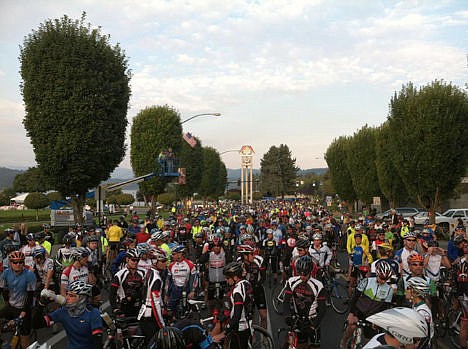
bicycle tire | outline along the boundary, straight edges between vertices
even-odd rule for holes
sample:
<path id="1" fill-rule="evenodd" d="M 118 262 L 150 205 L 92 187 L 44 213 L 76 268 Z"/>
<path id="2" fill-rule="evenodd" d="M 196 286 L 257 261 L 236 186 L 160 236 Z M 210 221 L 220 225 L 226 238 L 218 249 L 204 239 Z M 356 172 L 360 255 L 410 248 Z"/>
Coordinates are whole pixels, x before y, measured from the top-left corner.
<path id="1" fill-rule="evenodd" d="M 349 301 L 348 288 L 342 283 L 335 279 L 335 285 L 331 287 L 330 302 L 332 307 L 335 312 L 339 314 L 343 314 L 347 312 L 349 308 Z"/>
<path id="2" fill-rule="evenodd" d="M 269 333 L 267 333 L 269 332 L 260 326 L 254 325 L 253 326 L 253 334 L 251 342 L 251 348 L 254 349 L 274 349 L 274 343 L 273 339 Z"/>
<path id="3" fill-rule="evenodd" d="M 282 315 L 283 313 L 282 304 L 283 304 L 278 298 L 282 291 L 284 286 L 283 284 L 279 283 L 273 288 L 272 293 L 272 303 L 274 310 L 277 314 Z"/>
<path id="4" fill-rule="evenodd" d="M 448 326 L 448 332 L 450 341 L 454 348 L 461 349 L 461 347 L 459 344 L 460 319 L 461 315 L 461 310 L 456 310 L 458 311 L 451 310 L 448 315 L 447 317 L 449 325 Z"/>

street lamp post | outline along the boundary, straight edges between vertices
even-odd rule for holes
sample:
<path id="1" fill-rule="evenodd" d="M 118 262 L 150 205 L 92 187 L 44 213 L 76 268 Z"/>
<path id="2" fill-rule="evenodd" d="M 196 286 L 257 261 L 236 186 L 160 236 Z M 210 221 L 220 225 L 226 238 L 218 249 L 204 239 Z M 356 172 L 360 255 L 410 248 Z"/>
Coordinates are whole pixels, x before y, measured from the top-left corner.
<path id="1" fill-rule="evenodd" d="M 195 118 L 202 116 L 221 116 L 221 113 L 201 113 L 203 114 L 198 114 L 190 117 L 182 121 L 181 120 L 181 125 Z"/>
<path id="2" fill-rule="evenodd" d="M 238 149 L 235 149 L 231 150 L 227 150 L 220 153 L 218 154 L 221 155 L 231 152 L 239 152 L 239 151 Z"/>

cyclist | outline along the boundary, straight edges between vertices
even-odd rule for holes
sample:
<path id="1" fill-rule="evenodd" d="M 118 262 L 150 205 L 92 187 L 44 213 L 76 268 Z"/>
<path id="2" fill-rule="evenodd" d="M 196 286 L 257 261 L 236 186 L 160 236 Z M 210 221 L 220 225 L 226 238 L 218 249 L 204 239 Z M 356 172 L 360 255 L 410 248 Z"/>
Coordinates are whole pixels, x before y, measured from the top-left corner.
<path id="1" fill-rule="evenodd" d="M 408 232 L 403 236 L 404 242 L 404 247 L 399 250 L 395 253 L 395 258 L 400 264 L 400 268 L 402 272 L 402 275 L 409 275 L 410 273 L 408 262 L 408 257 L 412 254 L 416 254 L 420 253 L 416 249 L 417 241 L 415 232 Z"/>
<path id="2" fill-rule="evenodd" d="M 118 220 L 114 220 L 112 226 L 108 228 L 106 236 L 108 241 L 109 241 L 109 247 L 112 260 L 117 255 L 121 238 L 123 237 L 123 233 L 122 229 L 119 225 L 119 221 Z"/>
<path id="3" fill-rule="evenodd" d="M 120 270 L 125 267 L 126 263 L 126 254 L 129 249 L 136 248 L 136 242 L 134 238 L 126 237 L 128 238 L 124 238 L 119 249 L 119 252 L 112 263 L 111 267 L 111 271 L 114 276 L 119 270 Z"/>
<path id="4" fill-rule="evenodd" d="M 347 325 L 341 341 L 340 347 L 344 348 L 347 342 L 354 330 L 359 319 L 364 319 L 369 316 L 390 307 L 391 305 L 393 294 L 393 289 L 387 282 L 392 275 L 393 271 L 390 265 L 386 261 L 382 261 L 376 265 L 376 277 L 370 277 L 362 279 L 360 283 L 358 284 L 350 301 L 350 310 L 347 319 Z"/>
<path id="5" fill-rule="evenodd" d="M 44 232 L 39 232 L 37 233 L 36 233 L 35 237 L 38 244 L 38 245 L 42 246 L 46 249 L 48 256 L 50 256 L 52 247 L 51 243 L 48 240 L 47 242 L 46 236 Z"/>
<path id="6" fill-rule="evenodd" d="M 89 251 L 83 247 L 74 248 L 73 253 L 74 263 L 63 270 L 61 277 L 61 287 L 60 291 L 61 295 L 65 297 L 67 288 L 70 283 L 76 280 L 80 280 L 87 283 L 89 282 L 89 271 L 87 266 L 88 264 Z"/>
<path id="7" fill-rule="evenodd" d="M 273 277 L 273 280 L 276 285 L 277 281 L 278 263 L 279 250 L 278 246 L 273 236 L 273 232 L 270 228 L 267 232 L 267 236 L 265 240 L 262 241 L 263 256 L 263 260 L 265 264 L 264 266 L 266 269 L 271 268 L 271 272 Z"/>
<path id="8" fill-rule="evenodd" d="M 172 255 L 173 261 L 168 268 L 168 307 L 172 316 L 176 316 L 178 306 L 185 296 L 191 299 L 194 297 L 194 290 L 193 286 L 194 284 L 195 266 L 193 262 L 184 257 L 184 253 L 186 249 L 184 245 L 177 245 L 172 250 Z"/>
<path id="9" fill-rule="evenodd" d="M 166 242 L 170 236 L 170 232 L 168 231 L 160 231 L 156 229 L 152 228 L 154 229 L 151 232 L 151 244 L 155 246 L 164 250 L 165 251 L 168 258 L 168 261 L 170 264 L 171 260 L 171 249 L 167 243 Z"/>
<path id="10" fill-rule="evenodd" d="M 54 269 L 54 261 L 50 258 L 46 258 L 46 250 L 41 246 L 37 246 L 32 249 L 31 254 L 34 260 L 33 270 L 40 285 L 37 291 L 41 291 L 43 288 L 52 290 L 57 291 L 55 283 L 53 279 Z"/>
<path id="11" fill-rule="evenodd" d="M 31 254 L 33 248 L 36 247 L 36 242 L 34 234 L 30 233 L 26 235 L 26 238 L 27 244 L 21 247 L 20 251 L 24 253 L 25 257 L 25 265 L 30 268 L 34 267 L 34 262 L 33 257 Z"/>
<path id="12" fill-rule="evenodd" d="M 463 255 L 457 265 L 457 281 L 458 285 L 457 290 L 458 302 L 462 311 L 462 315 L 460 325 L 460 332 L 459 339 L 460 347 L 466 347 L 468 340 L 468 241 L 464 240 L 462 246 Z"/>
<path id="13" fill-rule="evenodd" d="M 297 272 L 296 267 L 296 263 L 299 258 L 305 256 L 309 256 L 309 251 L 310 243 L 308 239 L 301 237 L 300 238 L 296 240 L 295 248 L 294 249 L 292 253 L 291 267 L 292 273 L 293 276 L 297 276 L 299 275 Z M 312 276 L 315 277 L 315 274 Z"/>
<path id="14" fill-rule="evenodd" d="M 144 299 L 144 303 L 141 308 L 137 318 L 141 321 L 141 327 L 145 336 L 145 346 L 148 344 L 149 340 L 156 330 L 158 330 L 165 326 L 163 315 L 166 311 L 163 303 L 167 272 L 167 256 L 163 249 L 153 247 L 148 252 L 149 259 L 151 260 L 152 264 L 145 277 L 143 288 Z"/>
<path id="15" fill-rule="evenodd" d="M 14 251 L 9 253 L 8 257 L 9 261 L 9 268 L 5 269 L 1 275 L 0 280 L 0 289 L 5 303 L 4 307 L 0 310 L 0 318 L 10 320 L 20 318 L 23 320 L 20 330 L 21 345 L 25 349 L 30 343 L 31 317 L 31 310 L 33 303 L 34 294 L 36 287 L 36 277 L 32 271 L 24 267 L 25 255 L 19 251 Z"/>
<path id="16" fill-rule="evenodd" d="M 356 285 L 357 279 L 360 273 L 361 277 L 366 277 L 370 269 L 369 265 L 372 261 L 372 258 L 368 251 L 361 243 L 362 241 L 362 235 L 358 232 L 353 235 L 355 242 L 353 245 L 352 250 L 353 253 L 350 255 L 349 272 L 349 284 L 348 291 L 350 298 Z"/>
<path id="17" fill-rule="evenodd" d="M 425 317 L 426 322 L 430 327 L 430 340 L 434 335 L 434 325 L 432 316 L 432 312 L 430 307 L 426 301 L 430 294 L 430 288 L 426 280 L 422 278 L 418 277 L 413 277 L 408 279 L 406 291 L 406 298 L 411 304 L 413 309 L 417 311 L 424 319 Z"/>
<path id="18" fill-rule="evenodd" d="M 325 290 L 322 283 L 313 277 L 316 271 L 316 266 L 310 256 L 301 256 L 296 263 L 296 270 L 299 276 L 294 276 L 288 279 L 286 283 L 285 295 L 283 302 L 283 310 L 286 322 L 288 326 L 296 326 L 299 331 L 298 336 L 299 343 L 298 348 L 306 348 L 309 340 L 313 346 L 320 346 L 320 323 L 325 314 L 326 308 L 325 299 Z"/>
<path id="19" fill-rule="evenodd" d="M 416 311 L 412 309 L 397 307 L 377 313 L 365 319 L 386 331 L 382 334 L 376 334 L 362 349 L 368 349 L 379 348 L 387 345 L 393 348 L 401 348 L 405 346 L 421 349 L 426 348 L 429 341 L 429 328 L 424 318 Z"/>
<path id="20" fill-rule="evenodd" d="M 246 280 L 248 280 L 253 287 L 254 303 L 258 309 L 261 321 L 261 326 L 267 330 L 267 308 L 265 292 L 263 285 L 265 278 L 265 274 L 266 266 L 262 257 L 254 254 L 255 249 L 251 246 L 247 245 L 238 245 L 238 252 L 241 256 L 237 259 L 242 265 L 246 274 Z"/>
<path id="21" fill-rule="evenodd" d="M 317 279 L 321 280 L 322 276 L 322 273 L 327 271 L 332 257 L 332 253 L 330 249 L 327 245 L 322 245 L 323 236 L 319 233 L 314 233 L 312 237 L 313 243 L 309 249 L 309 253 L 318 268 L 319 272 L 317 275 Z"/>
<path id="22" fill-rule="evenodd" d="M 132 248 L 126 251 L 126 266 L 114 275 L 109 292 L 109 301 L 115 314 L 122 314 L 126 316 L 136 316 L 141 308 L 142 302 L 141 289 L 144 282 L 145 270 L 138 267 L 139 259 L 140 261 L 139 254 L 136 248 Z"/>
<path id="23" fill-rule="evenodd" d="M 67 335 L 67 348 L 72 349 L 95 349 L 102 348 L 102 340 L 103 326 L 100 314 L 99 309 L 89 305 L 89 300 L 92 294 L 92 285 L 86 283 L 80 280 L 75 280 L 68 285 L 65 298 L 66 302 L 64 306 L 44 316 L 44 311 L 46 303 L 53 299 L 60 302 L 60 298 L 50 291 L 46 290 L 42 291 L 40 301 L 34 311 L 33 318 L 34 327 L 38 328 L 51 326 L 55 323 L 61 323 L 63 326 Z"/>
<path id="24" fill-rule="evenodd" d="M 244 349 L 249 347 L 251 332 L 251 325 L 253 305 L 253 289 L 251 284 L 243 278 L 243 269 L 240 263 L 236 262 L 232 262 L 224 267 L 223 272 L 227 281 L 231 288 L 228 294 L 229 302 L 230 317 L 229 324 L 224 330 L 226 334 L 231 336 L 230 345 L 230 349 Z"/>
<path id="25" fill-rule="evenodd" d="M 152 341 L 152 344 L 148 347 L 151 349 L 186 349 L 186 345 L 185 341 L 184 336 L 181 330 L 175 327 L 166 326 L 162 328 L 157 332 Z"/>

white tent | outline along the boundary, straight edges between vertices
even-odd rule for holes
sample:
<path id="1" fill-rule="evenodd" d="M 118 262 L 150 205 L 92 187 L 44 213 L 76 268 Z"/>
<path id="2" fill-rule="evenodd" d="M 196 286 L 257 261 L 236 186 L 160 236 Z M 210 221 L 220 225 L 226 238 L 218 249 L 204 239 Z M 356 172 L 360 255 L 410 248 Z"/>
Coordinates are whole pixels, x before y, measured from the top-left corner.
<path id="1" fill-rule="evenodd" d="M 25 199 L 29 194 L 30 193 L 24 193 L 10 199 L 10 202 L 13 203 L 13 202 L 17 204 L 18 205 L 23 204 Z"/>

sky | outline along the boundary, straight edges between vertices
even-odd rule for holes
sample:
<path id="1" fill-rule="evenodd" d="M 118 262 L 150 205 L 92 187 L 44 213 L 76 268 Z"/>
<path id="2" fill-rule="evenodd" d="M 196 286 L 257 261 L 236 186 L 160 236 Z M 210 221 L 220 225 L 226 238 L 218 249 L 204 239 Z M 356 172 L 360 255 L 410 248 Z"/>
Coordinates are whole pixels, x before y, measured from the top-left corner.
<path id="1" fill-rule="evenodd" d="M 199 117 L 184 124 L 184 130 L 201 139 L 203 145 L 216 148 L 228 168 L 240 168 L 240 154 L 231 151 L 250 144 L 255 150 L 254 167 L 259 168 L 261 159 L 272 145 L 287 144 L 299 168 L 327 167 L 323 156 L 330 143 L 339 136 L 351 135 L 365 125 L 378 126 L 386 120 L 391 96 L 410 80 L 419 87 L 439 78 L 462 87 L 468 82 L 468 4 L 467 0 L 397 1 L 272 0 L 268 1 L 216 0 L 169 1 L 151 0 L 77 0 L 73 1 L 51 0 L 0 0 L 0 166 L 14 168 L 35 166 L 34 152 L 23 126 L 24 106 L 19 86 L 21 82 L 19 52 L 24 38 L 46 20 L 60 18 L 65 14 L 78 20 L 84 10 L 87 14 L 87 21 L 111 37 L 111 44 L 119 43 L 126 53 L 132 73 L 131 85 L 132 95 L 128 112 L 127 144 L 129 149 L 132 118 L 147 106 L 168 104 L 178 110 L 183 120 L 200 113 L 222 113 L 219 117 L 209 116 Z M 120 166 L 131 169 L 128 151 Z"/>

